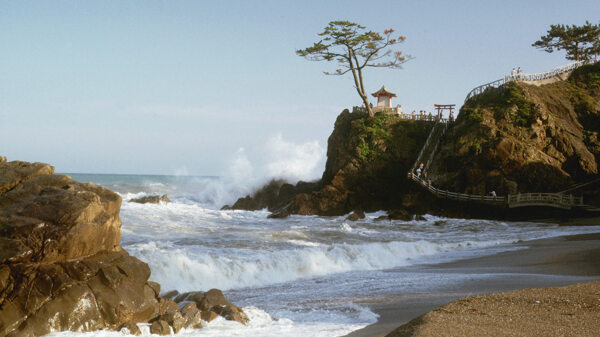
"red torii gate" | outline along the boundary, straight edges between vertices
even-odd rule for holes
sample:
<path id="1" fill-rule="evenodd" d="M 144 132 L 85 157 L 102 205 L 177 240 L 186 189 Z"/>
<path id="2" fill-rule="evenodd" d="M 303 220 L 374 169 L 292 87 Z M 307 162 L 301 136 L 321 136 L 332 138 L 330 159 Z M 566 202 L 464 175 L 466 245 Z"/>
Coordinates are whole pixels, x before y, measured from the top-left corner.
<path id="1" fill-rule="evenodd" d="M 449 120 L 452 122 L 454 118 L 453 113 L 453 109 L 455 109 L 455 104 L 450 104 L 444 105 L 438 104 L 434 104 L 435 109 L 437 109 L 437 114 L 439 119 L 440 118 L 442 117 L 442 112 L 445 110 L 449 110 Z"/>

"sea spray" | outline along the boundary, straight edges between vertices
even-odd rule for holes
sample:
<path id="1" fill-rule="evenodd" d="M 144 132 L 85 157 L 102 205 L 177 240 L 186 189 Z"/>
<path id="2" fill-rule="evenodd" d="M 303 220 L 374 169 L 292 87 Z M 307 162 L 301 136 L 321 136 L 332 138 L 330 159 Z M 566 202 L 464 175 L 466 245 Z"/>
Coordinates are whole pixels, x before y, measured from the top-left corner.
<path id="1" fill-rule="evenodd" d="M 180 191 L 172 191 L 200 204 L 214 208 L 220 208 L 226 204 L 231 205 L 239 198 L 253 193 L 272 179 L 281 179 L 293 184 L 300 180 L 311 181 L 318 179 L 324 167 L 325 159 L 325 149 L 316 141 L 309 141 L 302 143 L 295 143 L 285 140 L 280 133 L 268 139 L 258 158 L 250 158 L 244 147 L 239 148 L 232 156 L 228 163 L 228 167 L 218 179 L 205 179 L 201 177 L 179 177 L 186 180 L 194 189 L 186 189 L 188 193 L 177 193 Z"/>

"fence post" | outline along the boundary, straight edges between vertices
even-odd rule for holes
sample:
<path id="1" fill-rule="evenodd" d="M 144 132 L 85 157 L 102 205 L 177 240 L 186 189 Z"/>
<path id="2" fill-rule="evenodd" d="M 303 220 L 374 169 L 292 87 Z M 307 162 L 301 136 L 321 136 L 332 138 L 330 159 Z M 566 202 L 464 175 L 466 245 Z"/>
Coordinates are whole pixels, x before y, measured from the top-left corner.
<path id="1" fill-rule="evenodd" d="M 573 199 L 574 199 L 574 195 L 572 193 L 570 196 L 570 205 L 573 205 L 574 204 Z"/>

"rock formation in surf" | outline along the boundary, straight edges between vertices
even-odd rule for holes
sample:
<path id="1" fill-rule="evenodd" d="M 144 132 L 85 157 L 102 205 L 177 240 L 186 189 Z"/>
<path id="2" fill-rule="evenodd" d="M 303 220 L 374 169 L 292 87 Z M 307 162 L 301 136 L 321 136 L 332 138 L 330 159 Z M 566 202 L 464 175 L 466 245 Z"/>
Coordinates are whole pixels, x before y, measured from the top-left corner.
<path id="1" fill-rule="evenodd" d="M 153 204 L 166 203 L 170 203 L 171 201 L 166 194 L 162 195 L 163 196 L 158 195 L 144 196 L 145 197 L 136 198 L 129 200 L 131 202 L 143 204 L 149 203 Z"/>
<path id="2" fill-rule="evenodd" d="M 198 328 L 207 320 L 217 315 L 244 323 L 248 320 L 243 311 L 225 300 L 217 289 L 188 298 L 182 309 L 171 299 L 160 297 L 160 284 L 148 281 L 150 270 L 147 264 L 129 255 L 120 245 L 120 214 L 121 198 L 116 193 L 91 183 L 79 183 L 67 176 L 54 174 L 54 168 L 47 164 L 15 161 L 7 162 L 5 157 L 0 157 L 0 336 L 39 336 L 56 331 L 86 331 L 127 328 L 133 333 L 140 333 L 136 323 L 152 323 L 152 332 L 168 334 L 171 328 L 176 332 L 183 327 Z"/>
<path id="3" fill-rule="evenodd" d="M 455 123 L 450 124 L 441 142 L 429 172 L 438 187 L 459 193 L 486 194 L 493 190 L 499 195 L 522 192 L 558 192 L 571 185 L 598 180 L 576 191 L 583 196 L 587 204 L 600 205 L 599 181 L 600 149 L 600 63 L 575 69 L 568 80 L 537 86 L 521 82 L 512 82 L 470 99 L 464 104 Z M 370 118 L 359 112 L 345 110 L 338 117 L 328 143 L 326 168 L 320 181 L 311 184 L 308 190 L 303 182 L 300 188 L 282 182 L 239 200 L 232 208 L 248 209 L 246 205 L 268 207 L 275 218 L 295 214 L 340 215 L 355 211 L 385 210 L 397 214 L 412 214 L 424 212 L 452 216 L 503 217 L 509 212 L 488 207 L 459 204 L 436 199 L 407 179 L 407 172 L 416 159 L 434 122 L 404 120 L 398 117 L 382 114 Z"/>

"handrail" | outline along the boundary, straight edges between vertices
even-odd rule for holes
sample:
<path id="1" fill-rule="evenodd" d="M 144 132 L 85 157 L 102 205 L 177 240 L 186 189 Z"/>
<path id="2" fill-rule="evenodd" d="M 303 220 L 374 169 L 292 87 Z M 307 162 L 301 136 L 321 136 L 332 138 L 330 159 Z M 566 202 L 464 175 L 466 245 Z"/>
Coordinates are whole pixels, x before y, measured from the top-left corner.
<path id="1" fill-rule="evenodd" d="M 468 101 L 471 98 L 482 93 L 487 89 L 491 87 L 496 88 L 506 83 L 513 81 L 536 81 L 551 78 L 558 75 L 572 70 L 587 64 L 592 64 L 597 61 L 591 60 L 583 60 L 574 62 L 558 67 L 557 67 L 545 72 L 530 74 L 522 74 L 505 76 L 504 78 L 487 83 L 474 88 L 467 95 L 464 102 Z"/>
<path id="2" fill-rule="evenodd" d="M 439 189 L 432 185 L 430 181 L 426 181 L 418 176 L 412 172 L 409 172 L 408 177 L 426 188 L 432 193 L 439 197 L 444 197 L 444 198 L 462 201 L 477 201 L 493 203 L 502 205 L 506 203 L 506 197 L 502 196 L 475 195 L 470 194 L 458 193 Z"/>
<path id="3" fill-rule="evenodd" d="M 433 150 L 430 154 L 427 160 L 424 168 L 424 172 L 427 172 L 429 169 L 430 165 L 433 160 L 435 153 L 436 153 L 440 143 L 441 138 L 443 138 L 447 129 L 448 124 L 444 124 L 444 126 L 440 134 Z"/>
<path id="4" fill-rule="evenodd" d="M 420 151 L 411 169 L 412 173 L 416 168 L 420 161 L 421 163 L 423 153 L 424 151 L 428 146 L 435 132 L 437 125 L 438 127 L 438 122 L 436 122 L 436 123 L 432 128 L 430 132 L 426 141 Z"/>
<path id="5" fill-rule="evenodd" d="M 446 121 L 437 120 L 432 128 L 413 165 L 408 173 L 408 178 L 416 182 L 438 197 L 460 201 L 472 201 L 483 202 L 501 206 L 517 207 L 530 206 L 548 206 L 569 209 L 573 207 L 585 207 L 583 201 L 583 197 L 576 197 L 573 195 L 566 195 L 563 193 L 528 193 L 510 194 L 506 196 L 486 195 L 477 195 L 453 192 L 446 190 L 442 190 L 433 186 L 430 179 L 425 180 L 415 173 L 417 166 L 422 161 L 425 150 L 431 146 L 430 143 L 435 139 L 436 142 L 428 156 L 422 172 L 423 176 L 428 170 L 433 160 L 441 139 L 444 135 L 448 126 Z M 578 61 L 551 70 L 543 73 L 533 74 L 522 74 L 515 76 L 508 76 L 502 79 L 491 82 L 473 89 L 467 96 L 466 100 L 492 86 L 499 86 L 507 82 L 519 80 L 526 81 L 538 80 L 552 77 L 564 72 L 569 71 L 589 62 L 587 61 Z M 435 136 L 440 122 L 443 123 L 443 129 Z M 399 114 L 402 116 L 408 116 L 414 120 L 415 115 Z"/>
<path id="6" fill-rule="evenodd" d="M 428 121 L 435 122 L 448 123 L 448 118 L 439 117 L 430 113 L 428 114 L 423 114 L 417 113 L 413 115 L 413 114 L 398 112 L 402 110 L 396 107 L 395 107 L 373 107 L 373 112 L 382 112 L 399 116 L 401 119 L 410 120 Z M 363 106 L 354 106 L 352 112 L 361 112 L 366 113 L 366 108 Z"/>
<path id="7" fill-rule="evenodd" d="M 567 195 L 560 193 L 527 193 L 511 194 L 507 196 L 477 195 L 453 192 L 446 190 L 439 189 L 432 185 L 431 181 L 427 181 L 412 172 L 408 172 L 408 177 L 419 184 L 438 197 L 443 198 L 460 201 L 475 201 L 493 204 L 501 206 L 507 205 L 511 208 L 529 206 L 547 206 L 570 209 L 575 206 L 580 207 L 586 206 L 583 202 L 583 197 L 577 197 L 573 195 Z"/>

